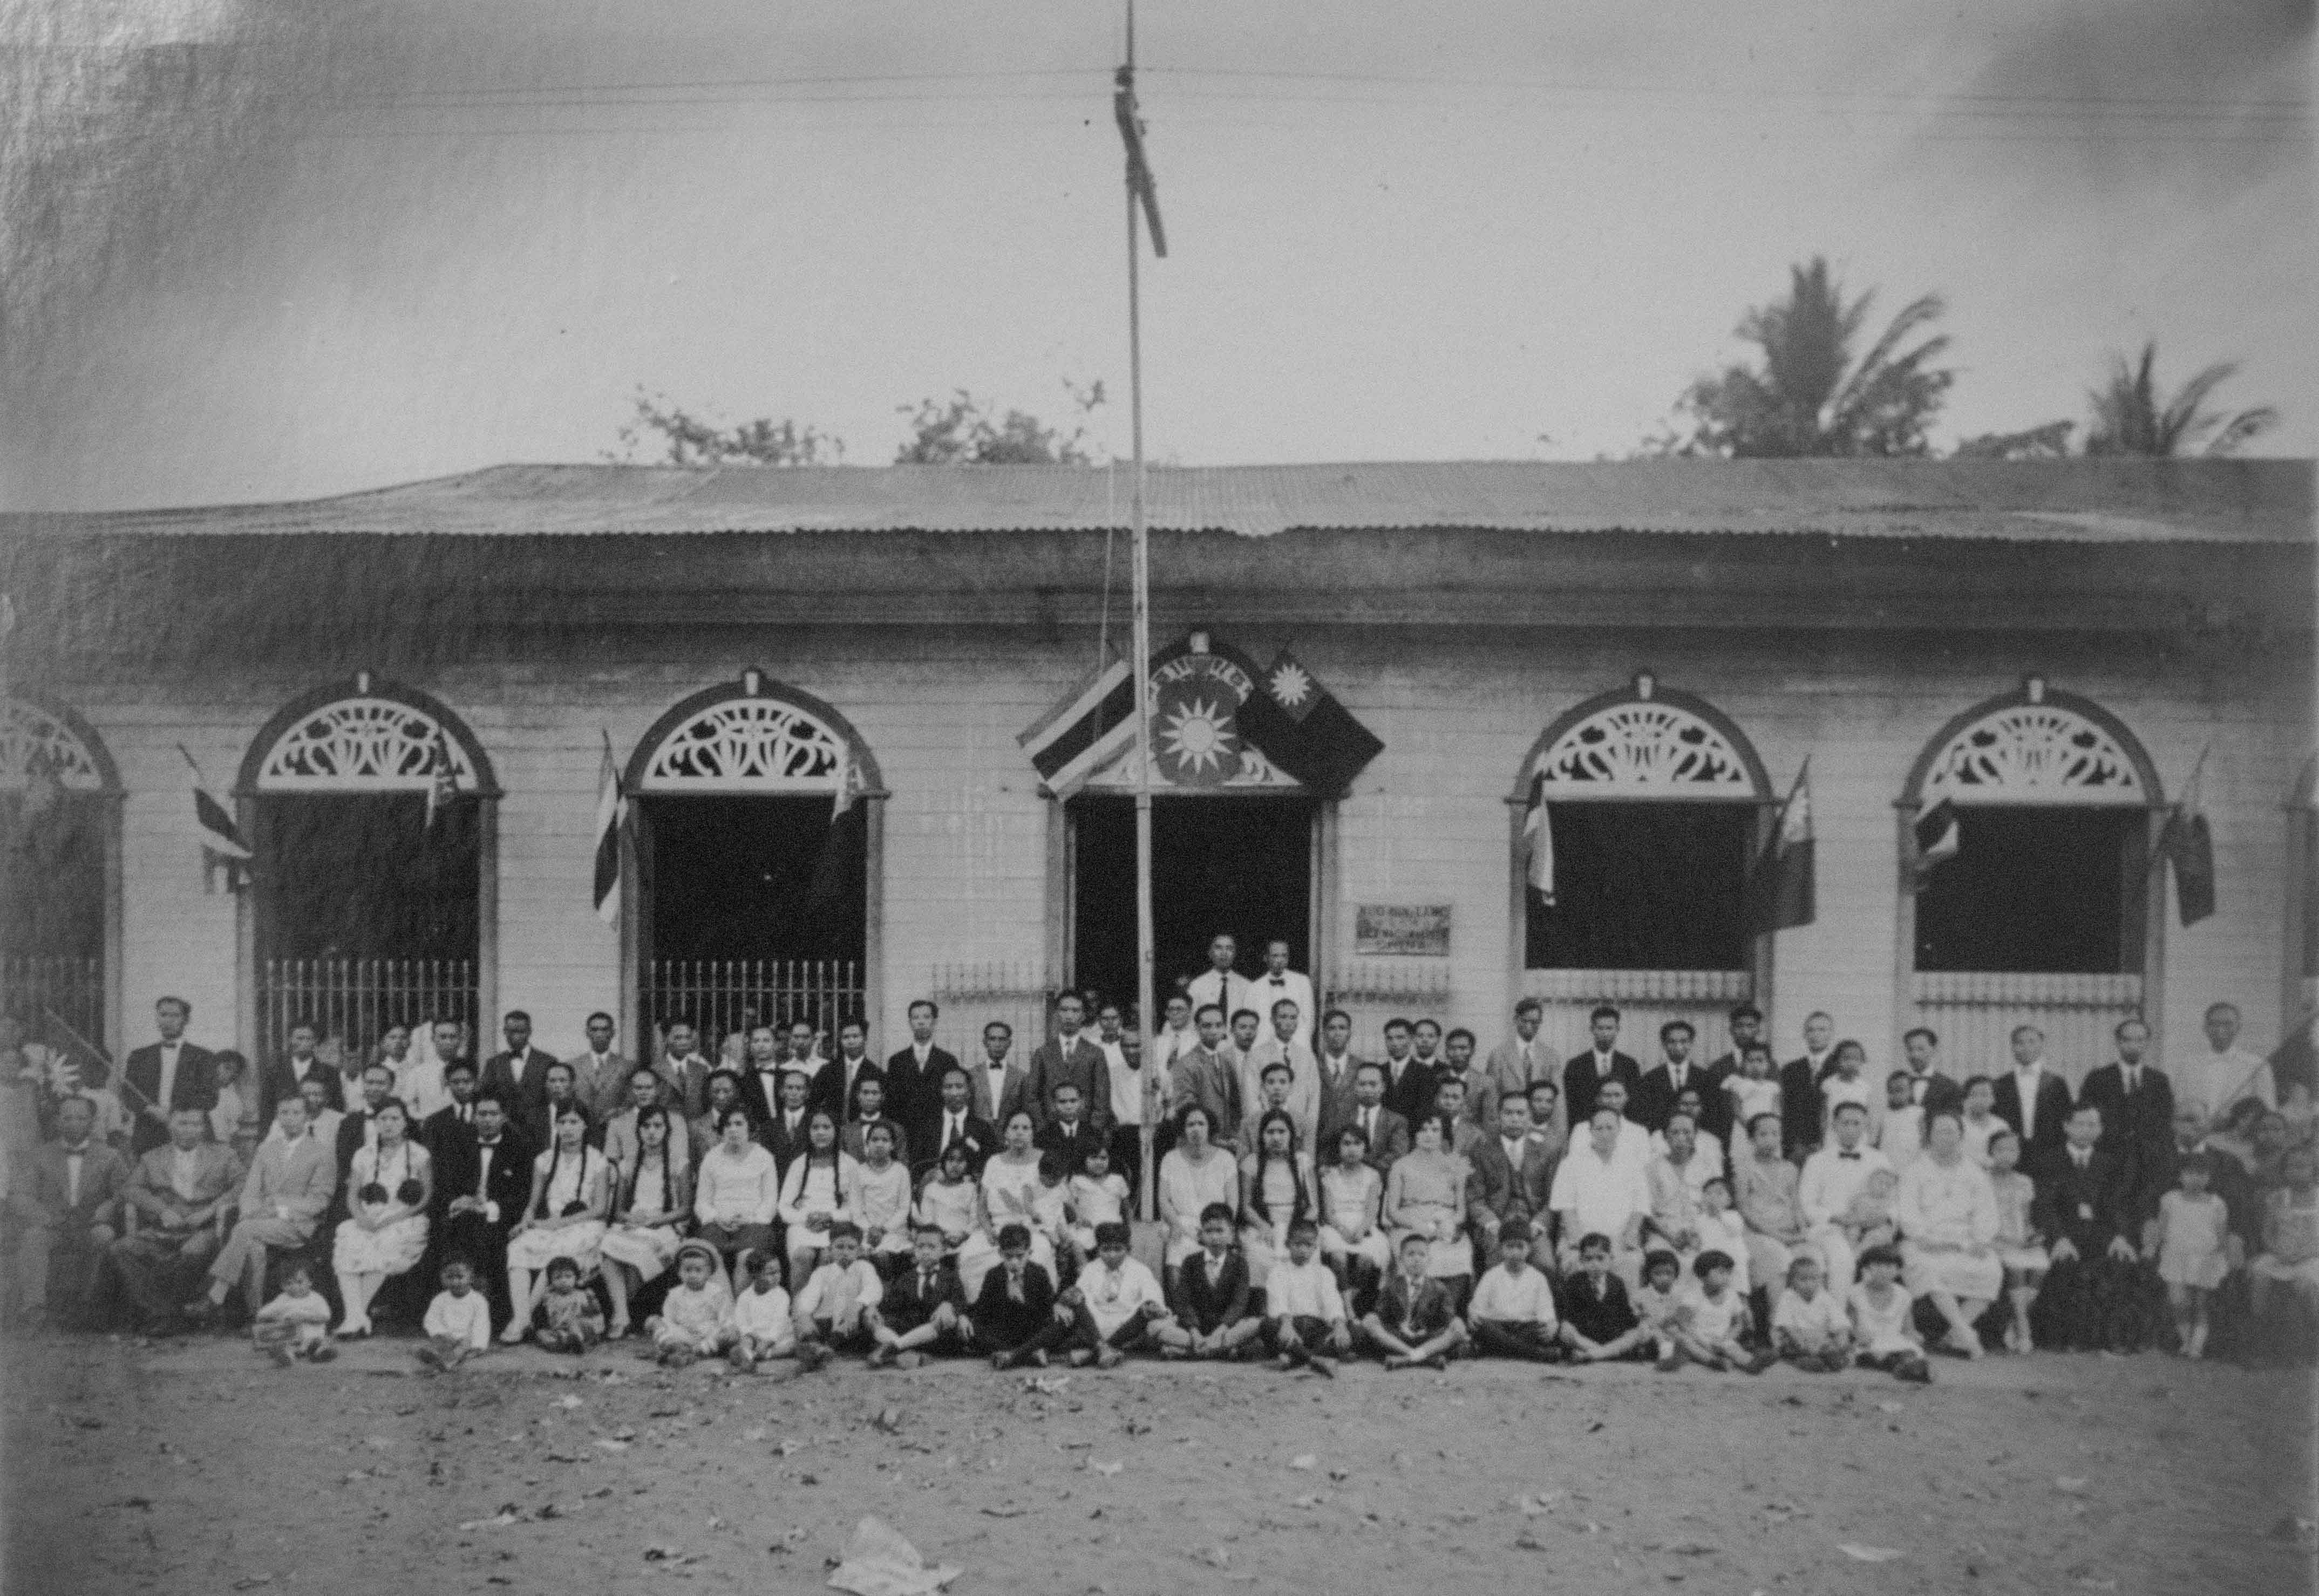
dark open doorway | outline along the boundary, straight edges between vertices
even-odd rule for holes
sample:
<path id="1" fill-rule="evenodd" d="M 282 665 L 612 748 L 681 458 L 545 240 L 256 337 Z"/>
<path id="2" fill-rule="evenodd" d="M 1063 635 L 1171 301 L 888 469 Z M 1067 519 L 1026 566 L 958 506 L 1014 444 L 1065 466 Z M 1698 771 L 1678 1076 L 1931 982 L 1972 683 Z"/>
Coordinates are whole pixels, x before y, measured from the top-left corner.
<path id="1" fill-rule="evenodd" d="M 1206 947 L 1216 932 L 1232 931 L 1238 940 L 1243 974 L 1259 969 L 1265 941 L 1277 937 L 1289 942 L 1291 968 L 1310 969 L 1313 802 L 1304 798 L 1161 796 L 1153 801 L 1156 984 L 1163 998 L 1176 982 L 1207 968 Z M 1132 799 L 1107 795 L 1076 798 L 1070 806 L 1073 831 L 1073 985 L 1132 1002 L 1136 986 L 1135 822 Z"/>
<path id="2" fill-rule="evenodd" d="M 470 801 L 445 805 L 429 825 L 423 794 L 320 794 L 262 798 L 257 805 L 256 847 L 261 901 L 258 954 L 261 959 L 375 959 L 475 960 L 478 951 L 479 807 Z"/>
<path id="3" fill-rule="evenodd" d="M 1972 807 L 1959 808 L 1960 852 L 1935 867 L 1916 902 L 1915 969 L 1921 972 L 2141 973 L 2143 966 L 2148 872 L 2147 817 L 2140 808 Z"/>
<path id="4" fill-rule="evenodd" d="M 1529 969 L 1732 970 L 1747 969 L 1751 938 L 1742 902 L 1756 809 L 1746 803 L 1592 802 L 1553 803 L 1548 807 L 1554 847 L 1556 897 L 1550 906 L 1535 888 L 1526 895 L 1526 962 Z"/>

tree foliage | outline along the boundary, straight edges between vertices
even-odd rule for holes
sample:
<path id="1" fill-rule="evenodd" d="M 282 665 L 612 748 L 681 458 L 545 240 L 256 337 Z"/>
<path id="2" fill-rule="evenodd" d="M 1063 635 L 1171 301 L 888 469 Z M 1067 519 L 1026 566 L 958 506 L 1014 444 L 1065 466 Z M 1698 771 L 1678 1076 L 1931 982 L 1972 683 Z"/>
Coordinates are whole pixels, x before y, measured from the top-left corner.
<path id="1" fill-rule="evenodd" d="M 930 398 L 898 409 L 908 420 L 910 436 L 895 455 L 897 464 L 1045 464 L 1083 466 L 1095 464 L 1083 424 L 1067 434 L 1019 409 L 995 414 L 992 405 L 959 388 L 947 401 Z M 1105 401 L 1101 381 L 1081 390 L 1065 384 L 1083 416 Z"/>
<path id="2" fill-rule="evenodd" d="M 1938 294 L 1926 294 L 1905 306 L 1857 359 L 1853 353 L 1876 297 L 1872 289 L 1847 302 L 1823 257 L 1794 267 L 1787 297 L 1747 311 L 1736 335 L 1757 347 L 1761 360 L 1697 379 L 1675 406 L 1688 431 L 1669 431 L 1654 446 L 1662 452 L 1736 457 L 1916 455 L 1928 452 L 1926 433 L 1954 378 L 1954 371 L 1936 364 L 1950 340 L 1929 330 L 1946 308 Z"/>
<path id="3" fill-rule="evenodd" d="M 2169 400 L 2161 401 L 2154 372 L 2155 340 L 2147 342 L 2136 361 L 2114 353 L 2105 383 L 2088 393 L 2092 417 L 2085 446 L 2088 455 L 2169 456 L 2186 454 L 2226 455 L 2271 427 L 2278 413 L 2268 405 L 2232 412 L 2205 409 L 2206 399 L 2238 371 L 2234 362 L 2214 363 L 2194 374 Z"/>
<path id="4" fill-rule="evenodd" d="M 734 464 L 798 466 L 840 464 L 845 452 L 842 439 L 787 418 L 780 422 L 762 417 L 724 429 L 671 403 L 664 396 L 651 396 L 639 388 L 635 399 L 635 414 L 618 432 L 624 453 L 608 457 L 634 462 L 640 449 L 648 447 L 666 464 L 677 465 Z"/>
<path id="5" fill-rule="evenodd" d="M 2076 424 L 2063 419 L 2017 432 L 1984 434 L 1960 441 L 1954 451 L 1954 457 L 2015 460 L 2065 458 L 2068 455 L 2070 436 Z"/>

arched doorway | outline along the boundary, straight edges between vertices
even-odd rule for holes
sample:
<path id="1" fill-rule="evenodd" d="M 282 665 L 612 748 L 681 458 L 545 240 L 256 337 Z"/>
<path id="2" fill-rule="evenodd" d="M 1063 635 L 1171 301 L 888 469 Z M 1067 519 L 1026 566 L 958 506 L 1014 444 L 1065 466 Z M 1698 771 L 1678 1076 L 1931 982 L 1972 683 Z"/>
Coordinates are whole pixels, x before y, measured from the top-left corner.
<path id="1" fill-rule="evenodd" d="M 119 1056 L 121 786 L 115 766 L 97 735 L 80 717 L 61 704 L 19 694 L 0 699 L 0 900 L 10 906 L 0 920 L 0 1010 L 17 1019 L 32 1038 L 61 1045 L 68 1032 Z"/>
<path id="2" fill-rule="evenodd" d="M 2149 865 L 2163 801 L 2156 769 L 2131 731 L 2100 706 L 2030 678 L 2017 692 L 1987 701 L 1956 717 L 1925 746 L 1899 800 L 1902 862 L 1913 860 L 1913 822 L 1928 799 L 1946 798 L 1957 815 L 1958 852 L 1930 866 L 1900 898 L 1899 949 L 1906 983 L 1895 1005 L 1901 1027 L 1922 1023 L 1940 1033 L 1945 1067 L 1961 1077 L 2009 1068 L 2009 1032 L 2026 1021 L 2046 1032 L 2048 1064 L 2074 1083 L 2108 1056 L 2110 1030 L 2122 1016 L 2139 1012 L 2159 1032 L 2163 948 L 2163 877 Z"/>
<path id="3" fill-rule="evenodd" d="M 293 1023 L 314 1023 L 329 1056 L 370 1049 L 387 1027 L 448 1017 L 479 1029 L 496 1002 L 497 784 L 487 753 L 467 725 L 433 696 L 366 673 L 308 693 L 276 714 L 253 742 L 236 783 L 243 832 L 254 852 L 251 891 L 245 895 L 243 988 L 251 1005 L 243 1029 L 262 1060 L 281 1056 Z"/>
<path id="4" fill-rule="evenodd" d="M 1660 1024 L 1678 1017 L 1696 1026 L 1701 1061 L 1728 1049 L 1728 1010 L 1737 1003 L 1765 1001 L 1765 951 L 1748 927 L 1743 895 L 1749 865 L 1774 798 L 1762 762 L 1739 727 L 1702 699 L 1667 688 L 1643 672 L 1628 687 L 1581 702 L 1547 727 L 1520 767 L 1511 794 L 1511 947 L 1519 960 L 1514 989 L 1546 1005 L 1542 1039 L 1566 1056 L 1585 1049 L 1589 1010 L 1605 1001 L 1623 1009 L 1621 1048 L 1651 1065 Z M 1542 804 L 1555 864 L 1553 902 L 1529 881 L 1527 825 L 1533 804 Z"/>
<path id="5" fill-rule="evenodd" d="M 687 698 L 663 715 L 633 751 L 623 783 L 631 798 L 625 863 L 636 889 L 623 906 L 629 1035 L 681 1015 L 699 1026 L 710 1051 L 753 1016 L 777 1023 L 804 1019 L 831 1032 L 841 1016 L 860 1013 L 877 1023 L 880 1001 L 879 910 L 884 788 L 874 755 L 848 721 L 827 702 L 753 671 Z"/>

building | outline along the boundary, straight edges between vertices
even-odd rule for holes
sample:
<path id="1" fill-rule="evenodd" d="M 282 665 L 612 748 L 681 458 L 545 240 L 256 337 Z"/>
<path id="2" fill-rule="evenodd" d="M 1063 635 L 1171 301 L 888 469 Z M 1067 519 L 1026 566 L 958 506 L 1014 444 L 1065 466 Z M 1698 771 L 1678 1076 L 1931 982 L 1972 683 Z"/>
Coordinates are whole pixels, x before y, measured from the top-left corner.
<path id="1" fill-rule="evenodd" d="M 1663 1017 L 1690 1016 L 1719 1051 L 1729 1004 L 1758 1002 L 1787 1056 L 1807 1012 L 1825 1007 L 1885 1066 L 1908 1024 L 1934 1024 L 1954 1072 L 1997 1066 L 2016 1020 L 2039 1020 L 2066 1075 L 2101 1062 L 2116 1017 L 2145 1013 L 2170 1054 L 2197 1046 L 2200 1011 L 2228 997 L 2265 1049 L 2314 1002 L 2314 527 L 2310 462 L 2099 460 L 1380 464 L 1152 471 L 1154 636 L 1172 657 L 1294 664 L 1383 744 L 1341 790 L 1312 790 L 1265 757 L 1163 749 L 1158 830 L 1163 975 L 1196 969 L 1209 931 L 1239 931 L 1246 970 L 1275 934 L 1371 1040 L 1387 1013 L 1430 1014 L 1497 1039 L 1520 993 L 1547 1000 L 1550 1041 L 1575 1052 L 1598 999 L 1626 1009 L 1626 1048 L 1650 1061 Z M 360 1047 L 389 1019 L 528 1009 L 551 1052 L 575 1049 L 591 1010 L 617 1012 L 625 1044 L 679 1008 L 726 1030 L 742 1014 L 867 1012 L 877 1048 L 898 1045 L 908 1000 L 935 996 L 954 1050 L 989 1016 L 1035 1027 L 1044 995 L 1067 981 L 1121 991 L 1132 981 L 1132 893 L 1123 760 L 1059 802 L 1019 743 L 1127 636 L 1124 469 L 511 467 L 314 502 L 0 518 L 0 585 L 14 600 L 0 783 L 9 796 L 8 1005 L 135 1045 L 164 991 L 194 1000 L 196 1040 L 268 1053 L 300 1015 Z M 1808 758 L 1818 875 L 1815 924 L 1759 939 L 1739 908 L 1747 861 Z M 2194 770 L 2215 842 L 2219 913 L 2183 928 L 2151 843 Z M 594 911 L 595 811 L 608 756 L 629 795 L 618 923 Z M 203 860 L 186 756 L 227 803 L 257 858 L 248 891 Z M 1911 824 L 1930 791 L 1958 806 L 1963 849 L 1910 892 Z M 1548 803 L 1558 888 L 1551 908 L 1526 886 L 1522 824 L 1533 795 Z"/>

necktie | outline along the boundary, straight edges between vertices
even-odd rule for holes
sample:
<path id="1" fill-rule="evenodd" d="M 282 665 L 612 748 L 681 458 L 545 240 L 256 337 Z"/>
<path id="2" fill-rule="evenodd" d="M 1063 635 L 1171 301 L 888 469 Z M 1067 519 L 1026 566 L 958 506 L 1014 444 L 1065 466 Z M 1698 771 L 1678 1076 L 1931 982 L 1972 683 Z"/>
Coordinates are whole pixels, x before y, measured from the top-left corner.
<path id="1" fill-rule="evenodd" d="M 947 1129 L 941 1151 L 946 1151 L 949 1147 L 955 1144 L 962 1133 L 962 1130 L 960 1114 L 952 1114 L 947 1117 Z"/>
<path id="2" fill-rule="evenodd" d="M 2139 1072 L 2138 1068 L 2129 1068 L 2125 1073 L 2125 1089 L 2129 1097 L 2138 1092 L 2138 1083 Z"/>
<path id="3" fill-rule="evenodd" d="M 1373 1150 L 1376 1133 L 1376 1111 L 1373 1107 L 1363 1111 L 1363 1128 Z"/>

